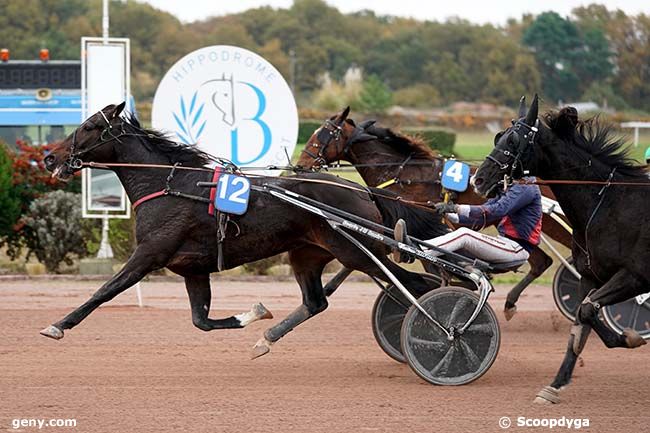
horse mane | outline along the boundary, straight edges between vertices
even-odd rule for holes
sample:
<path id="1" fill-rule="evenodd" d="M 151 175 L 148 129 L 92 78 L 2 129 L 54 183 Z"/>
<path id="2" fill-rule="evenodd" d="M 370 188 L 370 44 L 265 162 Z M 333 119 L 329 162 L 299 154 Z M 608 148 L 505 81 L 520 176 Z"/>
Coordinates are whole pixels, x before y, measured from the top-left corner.
<path id="1" fill-rule="evenodd" d="M 123 117 L 124 124 L 135 130 L 138 133 L 146 135 L 145 137 L 139 137 L 146 148 L 152 152 L 154 151 L 151 146 L 153 146 L 157 152 L 166 156 L 171 164 L 180 163 L 187 166 L 198 167 L 204 167 L 215 161 L 214 158 L 210 155 L 202 151 L 195 145 L 190 145 L 174 141 L 166 134 L 157 130 L 143 128 L 139 121 L 132 112 Z"/>
<path id="2" fill-rule="evenodd" d="M 432 150 L 421 138 L 406 134 L 398 133 L 389 128 L 386 128 L 372 125 L 365 129 L 365 132 L 375 136 L 394 149 L 405 155 L 412 154 L 414 158 L 419 158 L 432 160 L 437 158 L 440 156 L 438 152 Z"/>
<path id="3" fill-rule="evenodd" d="M 618 135 L 613 124 L 602 120 L 598 115 L 585 120 L 578 120 L 576 110 L 569 107 L 556 112 L 552 111 L 544 114 L 544 121 L 551 130 L 558 135 L 566 135 L 567 123 L 567 117 L 570 123 L 574 125 L 574 133 L 567 136 L 572 144 L 586 152 L 608 167 L 616 167 L 616 173 L 636 178 L 647 178 L 647 166 L 641 165 L 630 156 L 630 147 L 625 137 Z"/>

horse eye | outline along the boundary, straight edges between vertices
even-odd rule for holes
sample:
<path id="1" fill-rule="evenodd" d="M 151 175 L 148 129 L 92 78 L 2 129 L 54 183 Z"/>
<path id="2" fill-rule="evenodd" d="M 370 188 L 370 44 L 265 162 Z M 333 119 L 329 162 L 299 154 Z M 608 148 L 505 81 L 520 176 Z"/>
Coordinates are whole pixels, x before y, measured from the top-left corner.
<path id="1" fill-rule="evenodd" d="M 89 131 L 95 128 L 95 125 L 91 122 L 86 122 L 88 123 L 84 124 L 84 130 Z"/>

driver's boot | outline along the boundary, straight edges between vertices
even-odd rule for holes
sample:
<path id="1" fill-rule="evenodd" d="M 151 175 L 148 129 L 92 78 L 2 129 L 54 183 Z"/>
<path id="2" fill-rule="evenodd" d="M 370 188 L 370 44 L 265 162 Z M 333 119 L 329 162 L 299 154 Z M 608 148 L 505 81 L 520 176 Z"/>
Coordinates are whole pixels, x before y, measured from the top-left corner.
<path id="1" fill-rule="evenodd" d="M 396 224 L 394 228 L 394 239 L 398 242 L 411 246 L 413 246 L 408 237 L 406 223 L 403 219 L 399 219 Z M 392 256 L 393 260 L 397 263 L 412 263 L 415 261 L 415 257 L 407 253 L 403 252 L 396 248 L 393 248 L 392 252 Z"/>

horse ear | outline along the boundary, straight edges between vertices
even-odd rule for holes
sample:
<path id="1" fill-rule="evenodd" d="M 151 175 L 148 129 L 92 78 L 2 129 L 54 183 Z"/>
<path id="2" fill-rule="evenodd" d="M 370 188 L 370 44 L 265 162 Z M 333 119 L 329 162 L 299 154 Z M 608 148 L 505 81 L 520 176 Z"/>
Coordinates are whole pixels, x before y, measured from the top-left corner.
<path id="1" fill-rule="evenodd" d="M 553 131 L 559 136 L 564 138 L 573 136 L 574 133 L 579 120 L 578 115 L 577 108 L 568 106 L 561 109 L 553 126 Z"/>
<path id="2" fill-rule="evenodd" d="M 520 119 L 526 116 L 526 111 L 525 96 L 522 96 L 520 99 L 520 103 L 518 111 L 518 119 Z"/>
<path id="3" fill-rule="evenodd" d="M 525 119 L 525 123 L 530 126 L 534 126 L 536 121 L 537 121 L 538 115 L 538 96 L 536 93 L 535 95 L 532 102 Z"/>
<path id="4" fill-rule="evenodd" d="M 342 122 L 346 119 L 349 114 L 350 110 L 350 108 L 348 105 L 343 111 L 340 116 L 339 121 Z"/>
<path id="5" fill-rule="evenodd" d="M 376 121 L 375 119 L 371 119 L 361 122 L 359 125 L 359 127 L 365 130 L 366 129 L 372 126 L 376 123 Z"/>
<path id="6" fill-rule="evenodd" d="M 126 102 L 124 100 L 123 102 L 117 105 L 114 110 L 111 116 L 112 119 L 114 119 L 118 117 L 121 113 L 125 107 Z"/>

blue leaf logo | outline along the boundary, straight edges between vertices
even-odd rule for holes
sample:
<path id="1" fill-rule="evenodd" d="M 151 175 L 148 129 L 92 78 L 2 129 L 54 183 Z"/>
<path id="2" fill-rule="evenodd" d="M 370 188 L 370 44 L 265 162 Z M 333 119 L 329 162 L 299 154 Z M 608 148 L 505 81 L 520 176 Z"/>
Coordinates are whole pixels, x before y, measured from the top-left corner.
<path id="1" fill-rule="evenodd" d="M 205 103 L 201 103 L 201 105 L 197 107 L 197 100 L 198 90 L 193 95 L 189 104 L 189 110 L 182 95 L 180 97 L 179 105 L 180 111 L 179 113 L 173 112 L 172 114 L 178 127 L 176 134 L 181 141 L 186 144 L 194 144 L 198 141 L 208 120 L 202 120 L 202 115 Z"/>

